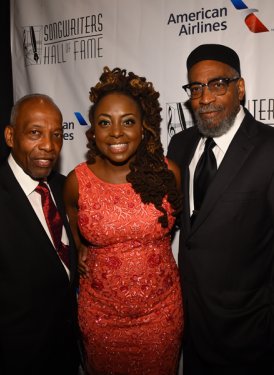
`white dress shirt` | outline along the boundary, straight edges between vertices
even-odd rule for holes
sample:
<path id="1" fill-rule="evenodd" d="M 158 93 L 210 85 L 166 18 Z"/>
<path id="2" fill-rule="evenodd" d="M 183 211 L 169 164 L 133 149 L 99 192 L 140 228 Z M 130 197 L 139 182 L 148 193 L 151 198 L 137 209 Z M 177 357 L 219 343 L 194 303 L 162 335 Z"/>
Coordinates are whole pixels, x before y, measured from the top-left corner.
<path id="1" fill-rule="evenodd" d="M 233 126 L 224 134 L 222 136 L 213 138 L 216 144 L 216 146 L 212 149 L 216 159 L 217 167 L 218 169 L 228 148 L 232 140 L 240 126 L 243 120 L 245 115 L 243 107 L 241 105 L 240 110 L 236 116 Z M 205 142 L 207 138 L 205 137 L 200 139 L 191 162 L 189 166 L 189 192 L 190 212 L 190 216 L 194 209 L 193 184 L 194 172 L 199 159 L 204 150 Z"/>
<path id="2" fill-rule="evenodd" d="M 41 195 L 37 192 L 35 190 L 38 185 L 39 181 L 33 179 L 27 174 L 23 170 L 16 162 L 10 153 L 8 160 L 9 165 L 13 172 L 15 177 L 31 204 L 34 210 L 42 225 L 54 247 L 54 245 L 44 214 L 41 201 Z M 69 243 L 68 237 L 65 229 L 63 225 L 61 242 L 65 245 L 68 245 Z M 70 274 L 68 269 L 60 257 L 59 257 L 69 277 Z M 54 198 L 51 192 L 49 185 L 47 184 L 53 200 L 55 204 Z"/>

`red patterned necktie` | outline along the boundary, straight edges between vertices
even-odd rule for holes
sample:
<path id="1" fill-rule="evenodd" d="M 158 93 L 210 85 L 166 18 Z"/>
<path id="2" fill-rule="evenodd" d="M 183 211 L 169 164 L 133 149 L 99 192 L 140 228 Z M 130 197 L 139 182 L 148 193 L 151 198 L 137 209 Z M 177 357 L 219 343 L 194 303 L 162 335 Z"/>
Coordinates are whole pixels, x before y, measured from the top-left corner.
<path id="1" fill-rule="evenodd" d="M 45 218 L 53 241 L 55 248 L 65 265 L 69 268 L 69 251 L 68 246 L 63 244 L 61 240 L 62 234 L 63 223 L 61 217 L 51 196 L 48 186 L 43 182 L 39 182 L 39 183 L 35 190 L 37 192 L 41 195 L 42 206 Z"/>

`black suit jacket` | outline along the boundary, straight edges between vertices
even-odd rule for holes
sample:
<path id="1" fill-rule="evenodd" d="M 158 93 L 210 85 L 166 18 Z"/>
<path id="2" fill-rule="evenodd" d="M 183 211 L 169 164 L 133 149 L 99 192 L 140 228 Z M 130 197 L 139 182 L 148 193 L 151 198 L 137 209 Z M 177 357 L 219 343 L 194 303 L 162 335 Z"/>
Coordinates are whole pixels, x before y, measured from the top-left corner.
<path id="1" fill-rule="evenodd" d="M 78 367 L 77 330 L 75 286 L 76 278 L 76 254 L 62 201 L 62 187 L 64 180 L 64 176 L 53 172 L 48 180 L 55 200 L 64 222 L 69 239 L 70 247 L 70 280 L 51 242 L 43 228 L 30 203 L 17 181 L 7 162 L 0 167 L 0 330 L 0 375 L 33 375 L 60 375 L 75 374 Z"/>
<path id="2" fill-rule="evenodd" d="M 256 121 L 246 109 L 246 115 L 231 143 L 218 170 L 215 178 L 208 190 L 200 211 L 192 227 L 190 223 L 189 200 L 189 166 L 200 137 L 196 126 L 173 136 L 169 146 L 168 157 L 174 160 L 181 167 L 184 204 L 179 249 L 179 267 L 181 272 L 186 316 L 186 333 L 190 335 L 200 356 L 209 362 L 222 365 L 251 363 L 273 357 L 274 321 L 274 285 L 273 281 L 274 261 L 274 152 L 274 128 Z"/>

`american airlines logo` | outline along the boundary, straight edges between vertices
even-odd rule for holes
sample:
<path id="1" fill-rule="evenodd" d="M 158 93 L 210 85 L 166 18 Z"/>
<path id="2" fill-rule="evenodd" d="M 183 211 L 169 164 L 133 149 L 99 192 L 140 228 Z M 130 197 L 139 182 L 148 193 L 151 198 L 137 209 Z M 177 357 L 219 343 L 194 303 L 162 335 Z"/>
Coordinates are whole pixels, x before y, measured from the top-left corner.
<path id="1" fill-rule="evenodd" d="M 269 30 L 260 20 L 260 19 L 254 14 L 258 12 L 258 9 L 248 8 L 248 6 L 241 0 L 231 0 L 232 3 L 235 8 L 239 11 L 240 11 L 244 19 L 244 21 L 246 25 L 251 32 L 256 33 L 268 32 Z"/>

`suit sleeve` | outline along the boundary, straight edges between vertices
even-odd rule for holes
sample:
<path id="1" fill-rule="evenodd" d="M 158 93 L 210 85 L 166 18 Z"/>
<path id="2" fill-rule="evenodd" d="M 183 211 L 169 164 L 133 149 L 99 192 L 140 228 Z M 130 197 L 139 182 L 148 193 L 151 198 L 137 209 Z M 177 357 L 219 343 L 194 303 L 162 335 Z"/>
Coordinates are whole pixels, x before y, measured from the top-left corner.
<path id="1" fill-rule="evenodd" d="M 274 229 L 274 175 L 272 175 L 272 179 L 271 179 L 269 188 L 267 194 L 267 199 L 269 203 L 269 206 L 271 214 L 272 221 L 273 227 Z"/>
<path id="2" fill-rule="evenodd" d="M 168 159 L 172 160 L 178 165 L 180 165 L 180 161 L 179 152 L 180 148 L 179 147 L 179 139 L 178 135 L 174 135 L 171 139 L 171 140 L 168 146 L 167 157 Z"/>

